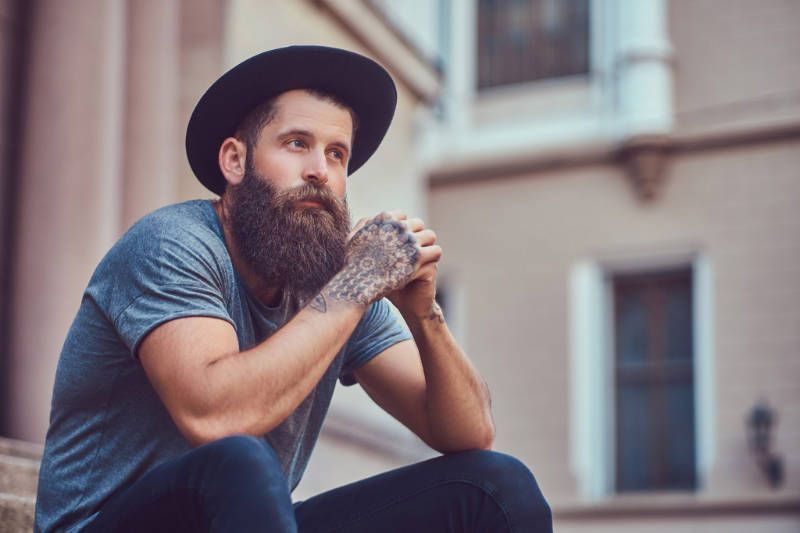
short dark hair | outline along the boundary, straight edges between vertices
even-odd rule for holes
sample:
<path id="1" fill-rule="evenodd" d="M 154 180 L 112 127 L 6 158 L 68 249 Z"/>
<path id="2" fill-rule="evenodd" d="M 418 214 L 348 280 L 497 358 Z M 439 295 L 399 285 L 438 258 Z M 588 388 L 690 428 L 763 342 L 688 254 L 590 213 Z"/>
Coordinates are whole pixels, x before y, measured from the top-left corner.
<path id="1" fill-rule="evenodd" d="M 253 167 L 252 154 L 259 140 L 262 131 L 274 118 L 277 112 L 276 101 L 280 94 L 262 103 L 249 112 L 239 125 L 234 136 L 246 144 L 246 164 L 248 169 Z M 358 117 L 352 108 L 336 95 L 317 89 L 303 88 L 304 91 L 321 100 L 329 102 L 349 112 L 352 122 L 352 141 L 355 137 L 358 124 Z"/>

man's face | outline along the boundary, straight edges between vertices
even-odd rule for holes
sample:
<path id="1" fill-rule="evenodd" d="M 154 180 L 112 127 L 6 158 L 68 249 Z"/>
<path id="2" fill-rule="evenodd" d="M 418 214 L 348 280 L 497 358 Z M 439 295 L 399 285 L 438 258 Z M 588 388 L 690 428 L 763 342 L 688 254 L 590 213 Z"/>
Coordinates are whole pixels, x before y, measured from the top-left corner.
<path id="1" fill-rule="evenodd" d="M 275 101 L 276 115 L 262 130 L 251 158 L 255 171 L 269 180 L 278 192 L 312 182 L 326 185 L 338 198 L 344 198 L 346 189 L 347 167 L 351 152 L 353 122 L 349 111 L 303 90 L 293 90 L 281 94 Z"/>
<path id="2" fill-rule="evenodd" d="M 246 173 L 242 182 L 227 189 L 229 220 L 240 254 L 268 285 L 284 287 L 301 299 L 311 298 L 343 266 L 350 223 L 344 194 L 345 190 L 352 124 L 348 111 L 301 91 L 291 91 L 278 97 L 276 115 L 263 129 L 252 156 L 248 153 Z"/>

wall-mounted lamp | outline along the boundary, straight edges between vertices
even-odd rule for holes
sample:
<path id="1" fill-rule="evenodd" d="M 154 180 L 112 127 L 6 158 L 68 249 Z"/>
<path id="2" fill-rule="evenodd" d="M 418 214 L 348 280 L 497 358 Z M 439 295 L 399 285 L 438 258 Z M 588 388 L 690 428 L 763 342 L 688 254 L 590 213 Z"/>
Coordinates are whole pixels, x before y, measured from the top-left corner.
<path id="1" fill-rule="evenodd" d="M 747 423 L 750 434 L 750 440 L 751 448 L 756 455 L 759 464 L 774 489 L 782 485 L 784 474 L 783 459 L 772 451 L 772 430 L 777 421 L 777 417 L 774 410 L 764 401 L 759 401 L 752 409 L 747 419 Z"/>

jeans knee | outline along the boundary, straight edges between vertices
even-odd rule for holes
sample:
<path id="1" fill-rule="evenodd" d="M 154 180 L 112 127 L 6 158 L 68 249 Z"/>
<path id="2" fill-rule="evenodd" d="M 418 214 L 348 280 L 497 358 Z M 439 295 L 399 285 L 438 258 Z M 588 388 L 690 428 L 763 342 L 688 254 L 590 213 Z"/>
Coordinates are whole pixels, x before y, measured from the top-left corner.
<path id="1" fill-rule="evenodd" d="M 468 471 L 496 489 L 508 507 L 514 510 L 514 520 L 526 524 L 530 529 L 522 528 L 526 531 L 551 531 L 552 525 L 551 510 L 541 491 L 535 478 L 526 465 L 513 456 L 493 451 L 480 450 L 467 452 L 462 454 Z"/>
<path id="2" fill-rule="evenodd" d="M 223 438 L 203 446 L 203 453 L 204 459 L 213 470 L 223 476 L 238 478 L 254 476 L 278 476 L 283 478 L 283 474 L 279 460 L 270 446 L 260 438 L 242 435 L 237 435 Z"/>
<path id="3" fill-rule="evenodd" d="M 270 524 L 278 531 L 296 531 L 292 509 L 289 488 L 278 457 L 266 441 L 250 436 L 230 436 L 201 446 L 186 454 L 183 461 L 183 474 L 180 478 L 178 490 L 192 494 L 190 500 L 208 525 L 211 530 L 238 531 L 252 531 L 255 523 Z"/>

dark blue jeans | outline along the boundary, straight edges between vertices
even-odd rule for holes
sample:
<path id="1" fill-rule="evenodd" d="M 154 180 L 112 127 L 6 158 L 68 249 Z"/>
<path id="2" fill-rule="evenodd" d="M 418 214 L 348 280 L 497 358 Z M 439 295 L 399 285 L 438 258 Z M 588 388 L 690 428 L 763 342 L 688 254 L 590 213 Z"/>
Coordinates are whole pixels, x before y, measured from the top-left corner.
<path id="1" fill-rule="evenodd" d="M 180 531 L 271 532 L 367 532 L 371 533 L 472 532 L 514 532 L 535 533 L 552 531 L 550 510 L 529 470 L 513 457 L 492 451 L 473 451 L 447 455 L 398 469 L 332 490 L 293 505 L 278 459 L 264 440 L 236 435 L 197 448 L 152 470 L 108 501 L 88 531 L 176 532 Z"/>

